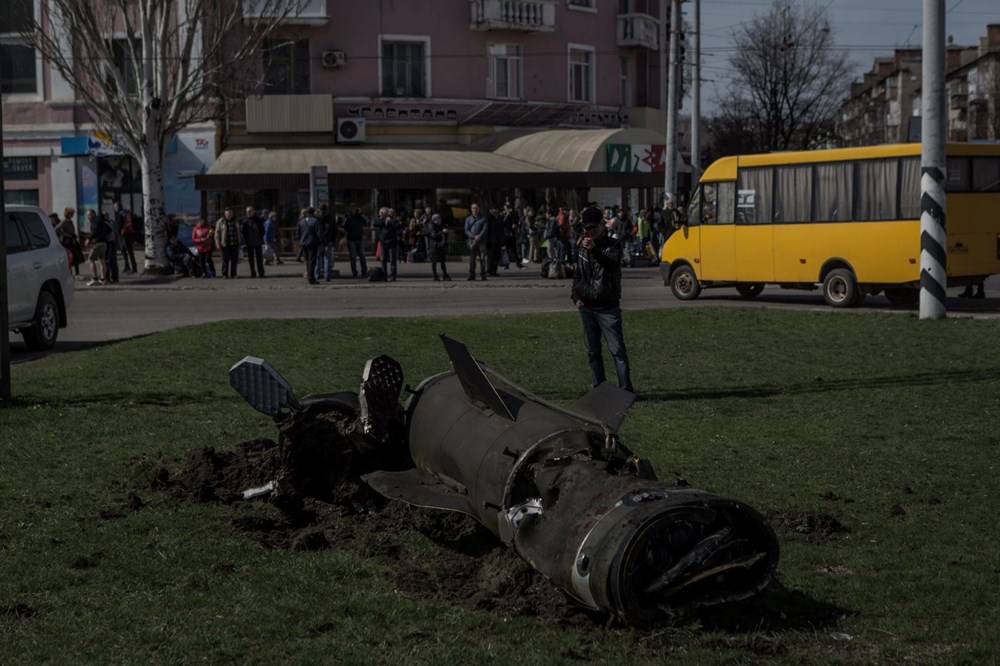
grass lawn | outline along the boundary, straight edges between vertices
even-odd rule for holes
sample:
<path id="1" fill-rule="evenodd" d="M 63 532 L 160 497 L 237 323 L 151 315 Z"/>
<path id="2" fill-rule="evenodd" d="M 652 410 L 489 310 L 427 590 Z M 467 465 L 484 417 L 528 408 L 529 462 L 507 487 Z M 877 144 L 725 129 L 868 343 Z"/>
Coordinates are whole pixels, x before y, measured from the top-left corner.
<path id="1" fill-rule="evenodd" d="M 1000 321 L 966 319 L 920 322 L 914 316 L 715 308 L 627 312 L 625 329 L 636 387 L 645 398 L 631 410 L 622 437 L 666 479 L 682 474 L 693 486 L 745 501 L 772 519 L 783 549 L 777 582 L 756 602 L 690 617 L 654 631 L 561 625 L 525 615 L 509 616 L 420 598 L 394 584 L 390 569 L 405 562 L 338 548 L 302 552 L 270 549 L 236 534 L 232 524 L 246 506 L 190 503 L 151 489 L 151 473 L 160 463 L 176 471 L 195 447 L 231 448 L 248 439 L 276 436 L 273 423 L 250 408 L 228 385 L 228 367 L 247 354 L 266 357 L 301 394 L 357 389 L 365 359 L 386 352 L 401 362 L 410 385 L 447 368 L 447 358 L 435 334 L 443 331 L 467 343 L 477 357 L 546 398 L 569 404 L 589 388 L 578 320 L 572 313 L 442 319 L 243 321 L 192 327 L 13 366 L 14 403 L 0 412 L 0 663 L 66 662 L 353 663 L 737 663 L 762 661 L 854 663 L 980 663 L 996 659 L 1000 621 Z M 401 539 L 405 556 L 443 547 L 415 532 Z"/>

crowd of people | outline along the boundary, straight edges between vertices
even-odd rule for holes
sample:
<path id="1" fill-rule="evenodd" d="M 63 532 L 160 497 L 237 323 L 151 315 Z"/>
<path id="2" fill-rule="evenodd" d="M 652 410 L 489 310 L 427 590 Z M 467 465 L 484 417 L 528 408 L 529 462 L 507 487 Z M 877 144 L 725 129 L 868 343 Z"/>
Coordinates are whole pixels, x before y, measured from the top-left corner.
<path id="1" fill-rule="evenodd" d="M 89 234 L 81 236 L 74 221 L 76 210 L 72 207 L 65 208 L 61 218 L 56 212 L 49 216 L 59 241 L 66 250 L 76 279 L 81 279 L 80 267 L 85 261 L 89 263 L 91 276 L 87 286 L 98 286 L 108 283 L 118 283 L 120 273 L 137 273 L 134 251 L 134 243 L 139 234 L 130 213 L 122 208 L 121 202 L 113 203 L 113 213 L 109 215 L 103 211 L 99 213 L 92 209 L 86 211 L 85 216 L 89 226 Z M 118 254 L 122 255 L 123 267 L 119 271 Z"/>
<path id="2" fill-rule="evenodd" d="M 501 205 L 472 203 L 469 217 L 455 225 L 451 207 L 419 206 L 404 214 L 391 207 L 381 207 L 370 221 L 355 204 L 344 217 L 333 215 L 325 204 L 301 209 L 294 236 L 299 246 L 295 259 L 306 264 L 305 278 L 311 283 L 330 280 L 334 273 L 334 255 L 337 248 L 346 246 L 352 278 L 396 281 L 398 262 L 430 262 L 434 281 L 451 281 L 446 262 L 450 243 L 454 252 L 463 242 L 470 258 L 469 280 L 480 279 L 498 275 L 499 267 L 523 269 L 528 263 L 573 265 L 583 233 L 581 211 L 568 207 L 546 207 L 538 211 L 529 205 L 516 208 L 508 201 Z M 214 225 L 200 218 L 191 231 L 191 248 L 178 239 L 176 225 L 169 228 L 165 255 L 171 271 L 188 277 L 238 279 L 240 262 L 245 260 L 251 278 L 267 278 L 266 266 L 282 264 L 278 213 L 247 207 L 239 218 L 234 208 L 226 208 Z M 89 287 L 118 282 L 120 273 L 136 272 L 135 243 L 139 235 L 131 215 L 115 201 L 113 214 L 88 210 L 85 214 L 90 226 L 90 235 L 78 235 L 73 219 L 76 211 L 68 207 L 61 218 L 53 213 L 52 222 L 79 279 L 81 264 L 90 263 Z M 624 266 L 640 255 L 655 263 L 661 245 L 677 225 L 672 206 L 660 211 L 641 210 L 635 215 L 620 207 L 604 207 L 602 218 L 610 236 L 622 242 Z M 378 265 L 374 273 L 369 271 L 367 258 L 373 255 Z M 124 263 L 119 272 L 118 253 Z"/>

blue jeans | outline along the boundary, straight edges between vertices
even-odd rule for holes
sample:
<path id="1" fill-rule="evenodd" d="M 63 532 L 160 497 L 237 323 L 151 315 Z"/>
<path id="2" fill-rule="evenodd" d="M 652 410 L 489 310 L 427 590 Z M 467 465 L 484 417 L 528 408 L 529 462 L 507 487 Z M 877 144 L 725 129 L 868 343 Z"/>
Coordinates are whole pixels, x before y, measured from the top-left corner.
<path id="1" fill-rule="evenodd" d="M 584 334 L 584 343 L 591 372 L 592 384 L 596 386 L 606 380 L 602 354 L 602 336 L 607 343 L 609 351 L 615 363 L 619 388 L 634 392 L 630 376 L 630 367 L 623 335 L 621 308 L 599 308 L 583 306 L 579 308 Z"/>
<path id="2" fill-rule="evenodd" d="M 315 277 L 317 280 L 330 278 L 330 274 L 333 263 L 333 256 L 334 246 L 328 243 L 319 246 L 318 250 Z"/>
<path id="3" fill-rule="evenodd" d="M 358 240 L 348 240 L 347 242 L 351 267 L 352 275 L 358 276 L 356 259 L 360 259 L 361 276 L 367 275 L 367 267 L 363 245 L 363 239 Z"/>

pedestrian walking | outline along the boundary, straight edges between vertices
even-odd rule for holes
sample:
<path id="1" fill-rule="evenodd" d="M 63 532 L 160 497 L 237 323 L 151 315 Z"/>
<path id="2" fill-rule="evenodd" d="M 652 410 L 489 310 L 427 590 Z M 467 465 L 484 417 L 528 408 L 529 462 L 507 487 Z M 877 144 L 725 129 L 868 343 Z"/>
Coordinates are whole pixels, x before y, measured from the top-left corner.
<path id="1" fill-rule="evenodd" d="M 263 221 L 256 213 L 254 207 L 246 207 L 246 217 L 241 221 L 240 230 L 252 278 L 265 278 L 263 257 L 264 227 Z"/>
<path id="2" fill-rule="evenodd" d="M 477 259 L 480 266 L 481 278 L 484 282 L 487 278 L 486 248 L 487 218 L 481 214 L 478 204 L 472 203 L 471 212 L 465 222 L 464 229 L 467 246 L 470 252 L 469 275 L 467 279 L 471 281 L 475 280 Z"/>
<path id="3" fill-rule="evenodd" d="M 433 214 L 428 225 L 427 235 L 430 249 L 429 254 L 434 281 L 440 281 L 441 278 L 445 281 L 451 281 L 446 265 L 447 233 L 443 226 L 441 218 L 439 214 Z M 442 273 L 442 278 L 438 277 L 437 267 L 440 266 Z"/>
<path id="4" fill-rule="evenodd" d="M 224 279 L 237 279 L 237 266 L 239 258 L 239 249 L 242 244 L 240 225 L 234 217 L 234 209 L 228 206 L 224 211 L 223 217 L 218 220 L 215 227 L 215 238 L 216 244 L 219 248 L 222 261 L 222 271 Z"/>
<path id="5" fill-rule="evenodd" d="M 346 237 L 349 255 L 352 277 L 359 277 L 358 269 L 356 260 L 360 259 L 360 277 L 367 276 L 368 271 L 365 257 L 364 244 L 364 229 L 369 221 L 362 215 L 359 207 L 355 205 L 344 223 L 344 230 Z"/>
<path id="6" fill-rule="evenodd" d="M 297 226 L 300 247 L 304 256 L 306 266 L 305 275 L 309 284 L 318 284 L 315 275 L 318 249 L 322 240 L 322 230 L 314 208 L 309 207 L 302 210 L 300 219 Z"/>

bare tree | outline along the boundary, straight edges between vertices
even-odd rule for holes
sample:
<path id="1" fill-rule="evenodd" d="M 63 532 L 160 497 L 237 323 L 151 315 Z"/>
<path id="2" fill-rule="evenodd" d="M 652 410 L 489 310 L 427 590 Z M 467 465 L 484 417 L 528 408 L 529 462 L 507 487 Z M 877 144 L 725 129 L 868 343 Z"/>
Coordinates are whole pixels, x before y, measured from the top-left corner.
<path id="1" fill-rule="evenodd" d="M 47 0 L 25 39 L 71 84 L 86 105 L 95 127 L 108 133 L 123 151 L 135 158 L 141 169 L 147 271 L 165 266 L 166 224 L 163 179 L 163 163 L 167 144 L 178 131 L 189 125 L 218 117 L 218 99 L 234 94 L 233 88 L 253 86 L 257 70 L 254 58 L 266 38 L 299 10 L 300 0 Z"/>
<path id="2" fill-rule="evenodd" d="M 846 53 L 836 49 L 825 9 L 813 6 L 801 7 L 793 0 L 775 0 L 768 10 L 759 14 L 732 35 L 736 49 L 728 60 L 733 73 L 724 98 L 719 99 L 719 129 L 735 129 L 742 132 L 742 150 L 753 152 L 809 148 L 830 140 L 835 113 L 844 88 L 849 84 L 850 68 Z M 732 154 L 733 150 L 714 142 L 721 154 Z"/>

